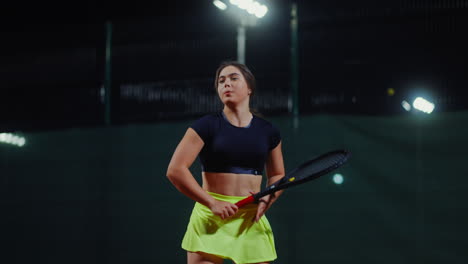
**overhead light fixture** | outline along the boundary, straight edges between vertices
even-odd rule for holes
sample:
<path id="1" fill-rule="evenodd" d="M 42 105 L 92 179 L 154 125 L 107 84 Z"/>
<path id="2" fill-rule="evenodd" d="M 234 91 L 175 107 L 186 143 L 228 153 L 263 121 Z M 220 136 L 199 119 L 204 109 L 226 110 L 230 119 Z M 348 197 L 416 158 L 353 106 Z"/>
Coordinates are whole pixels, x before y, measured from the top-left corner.
<path id="1" fill-rule="evenodd" d="M 213 3 L 215 6 L 221 10 L 225 10 L 227 9 L 227 5 L 223 2 L 219 0 L 214 0 Z"/>
<path id="2" fill-rule="evenodd" d="M 434 109 L 434 104 L 421 97 L 417 97 L 414 101 L 413 103 L 413 107 L 418 110 L 428 114 L 432 113 L 432 112 Z"/>
<path id="3" fill-rule="evenodd" d="M 22 147 L 26 144 L 26 139 L 23 137 L 19 136 L 9 133 L 0 133 L 0 143 L 3 143 L 17 146 Z"/>
<path id="4" fill-rule="evenodd" d="M 264 5 L 263 5 L 256 1 L 252 0 L 230 0 L 230 3 L 235 6 L 248 12 L 249 14 L 254 15 L 258 18 L 261 18 L 265 16 L 268 11 L 268 8 Z"/>
<path id="5" fill-rule="evenodd" d="M 412 108 L 410 104 L 405 100 L 404 99 L 401 103 L 402 107 L 407 111 L 410 111 Z"/>
<path id="6" fill-rule="evenodd" d="M 228 10 L 224 13 L 234 16 L 238 20 L 237 31 L 237 61 L 241 63 L 245 64 L 245 53 L 246 31 L 247 26 L 255 26 L 258 19 L 264 17 L 268 11 L 268 7 L 254 0 L 229 0 L 230 5 L 238 7 L 233 9 L 224 2 L 220 0 L 213 0 L 213 4 L 220 10 Z"/>

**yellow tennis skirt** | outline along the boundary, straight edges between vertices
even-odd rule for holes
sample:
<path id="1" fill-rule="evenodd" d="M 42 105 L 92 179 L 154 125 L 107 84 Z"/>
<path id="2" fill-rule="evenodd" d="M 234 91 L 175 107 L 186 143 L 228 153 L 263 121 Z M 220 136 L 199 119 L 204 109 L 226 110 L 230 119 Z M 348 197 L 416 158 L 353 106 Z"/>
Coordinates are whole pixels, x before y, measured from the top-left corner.
<path id="1" fill-rule="evenodd" d="M 224 220 L 213 214 L 209 208 L 197 202 L 194 206 L 186 232 L 182 242 L 182 248 L 191 252 L 202 252 L 219 256 L 225 259 L 230 259 L 238 264 L 264 262 L 272 261 L 277 258 L 272 230 L 270 225 L 266 217 L 262 216 L 258 222 L 253 222 L 258 204 L 250 204 L 240 208 L 236 215 L 230 218 Z M 234 203 L 246 197 L 234 196 L 227 196 L 215 193 L 207 192 L 217 200 Z"/>

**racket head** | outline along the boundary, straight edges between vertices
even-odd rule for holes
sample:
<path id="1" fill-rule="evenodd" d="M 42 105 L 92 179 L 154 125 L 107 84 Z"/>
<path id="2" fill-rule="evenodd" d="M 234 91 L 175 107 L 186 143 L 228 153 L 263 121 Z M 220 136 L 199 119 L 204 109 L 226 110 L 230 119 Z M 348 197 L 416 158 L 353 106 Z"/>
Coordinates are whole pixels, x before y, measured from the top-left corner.
<path id="1" fill-rule="evenodd" d="M 344 150 L 336 150 L 321 155 L 313 159 L 307 161 L 288 173 L 282 178 L 278 181 L 274 183 L 269 186 L 264 190 L 254 195 L 256 200 L 265 195 L 275 192 L 279 190 L 288 188 L 317 178 L 327 174 L 332 171 L 340 167 L 348 160 L 351 155 L 350 151 Z"/>
<path id="2" fill-rule="evenodd" d="M 345 150 L 336 150 L 321 155 L 302 164 L 286 175 L 282 180 L 281 186 L 282 184 L 284 188 L 286 188 L 309 181 L 317 178 L 327 174 L 332 171 L 342 166 L 348 160 L 351 155 L 349 151 Z"/>

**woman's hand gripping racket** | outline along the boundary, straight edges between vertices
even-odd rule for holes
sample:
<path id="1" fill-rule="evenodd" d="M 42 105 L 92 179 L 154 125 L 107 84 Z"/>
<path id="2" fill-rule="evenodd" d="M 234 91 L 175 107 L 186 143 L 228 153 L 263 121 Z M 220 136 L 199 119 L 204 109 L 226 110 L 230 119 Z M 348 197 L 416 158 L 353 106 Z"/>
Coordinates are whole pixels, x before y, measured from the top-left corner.
<path id="1" fill-rule="evenodd" d="M 265 189 L 242 200 L 236 203 L 239 208 L 246 205 L 254 202 L 258 202 L 261 197 L 275 192 L 284 189 L 313 180 L 334 170 L 341 166 L 347 161 L 350 156 L 349 152 L 345 150 L 338 150 L 329 152 L 306 162 L 285 175 L 285 176 Z"/>

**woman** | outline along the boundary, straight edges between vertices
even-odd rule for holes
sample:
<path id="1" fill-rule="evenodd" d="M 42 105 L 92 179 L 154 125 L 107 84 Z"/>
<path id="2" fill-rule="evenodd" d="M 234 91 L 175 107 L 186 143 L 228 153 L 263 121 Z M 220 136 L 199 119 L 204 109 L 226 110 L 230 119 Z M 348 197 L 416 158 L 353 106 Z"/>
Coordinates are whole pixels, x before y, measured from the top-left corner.
<path id="1" fill-rule="evenodd" d="M 272 231 L 267 219 L 264 215 L 281 193 L 280 191 L 262 198 L 258 204 L 251 204 L 239 209 L 234 203 L 254 193 L 260 191 L 264 166 L 266 171 L 268 185 L 284 177 L 284 168 L 280 132 L 267 121 L 252 114 L 249 107 L 250 98 L 255 90 L 255 78 L 245 65 L 235 62 L 223 62 L 216 72 L 215 87 L 224 107 L 219 113 L 206 115 L 193 123 L 188 129 L 176 149 L 168 167 L 167 176 L 178 190 L 196 202 L 181 246 L 187 251 L 188 264 L 213 263 L 223 263 L 223 259 L 230 259 L 236 263 L 268 263 L 276 258 L 276 254 Z M 189 169 L 199 154 L 202 167 L 202 187 L 194 178 Z"/>

